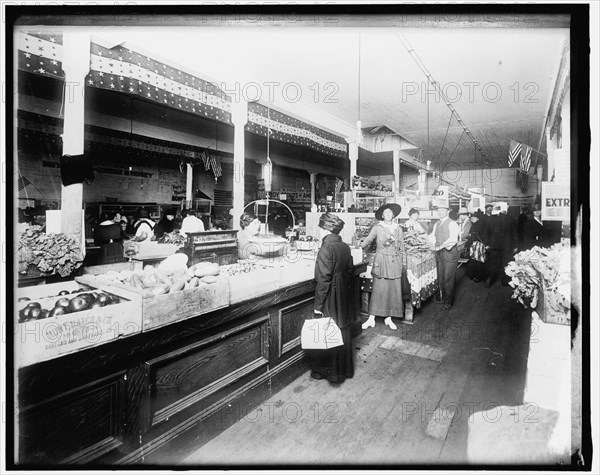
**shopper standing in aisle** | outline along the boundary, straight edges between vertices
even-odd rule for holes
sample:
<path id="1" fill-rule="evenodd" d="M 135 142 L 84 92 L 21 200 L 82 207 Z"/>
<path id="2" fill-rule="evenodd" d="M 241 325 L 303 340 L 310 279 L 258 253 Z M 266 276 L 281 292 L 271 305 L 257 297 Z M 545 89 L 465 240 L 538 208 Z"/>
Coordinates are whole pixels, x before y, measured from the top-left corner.
<path id="1" fill-rule="evenodd" d="M 437 271 L 438 275 L 438 283 L 441 295 L 441 300 L 435 300 L 443 305 L 443 310 L 448 310 L 452 307 L 454 300 L 456 276 L 459 255 L 457 246 L 460 236 L 460 229 L 457 223 L 448 217 L 448 205 L 437 206 L 439 219 L 435 224 L 431 235 L 430 240 L 435 243 Z"/>
<path id="2" fill-rule="evenodd" d="M 315 379 L 327 379 L 332 383 L 342 383 L 347 378 L 352 378 L 354 374 L 352 355 L 352 345 L 351 324 L 353 319 L 354 311 L 351 301 L 351 277 L 353 270 L 353 262 L 349 245 L 343 242 L 339 234 L 344 225 L 344 221 L 328 211 L 320 217 L 319 222 L 322 237 L 322 245 L 317 255 L 315 266 L 315 276 L 316 284 L 314 302 L 314 314 L 316 318 L 328 317 L 332 318 L 341 330 L 343 345 L 332 349 L 324 350 L 306 350 L 308 355 L 311 369 L 311 377 Z"/>
<path id="3" fill-rule="evenodd" d="M 535 203 L 532 213 L 532 215 L 523 226 L 523 244 L 522 249 L 527 250 L 533 248 L 534 246 L 545 247 L 549 246 L 548 233 L 547 229 L 541 219 L 541 210 L 539 205 Z"/>
<path id="4" fill-rule="evenodd" d="M 466 237 L 467 239 L 465 246 L 469 253 L 470 257 L 466 265 L 466 275 L 475 282 L 479 282 L 485 279 L 485 264 L 480 260 L 485 258 L 486 251 L 485 250 L 486 243 L 489 240 L 486 223 L 484 219 L 483 211 L 479 210 L 471 215 L 470 220 L 472 224 L 470 228 L 469 233 Z M 480 258 L 476 259 L 472 257 L 471 248 L 482 245 Z M 483 244 L 473 244 L 478 242 Z"/>
<path id="5" fill-rule="evenodd" d="M 380 222 L 372 228 L 369 234 L 360 244 L 363 249 L 376 242 L 376 253 L 371 273 L 373 277 L 372 291 L 369 304 L 369 319 L 362 325 L 363 329 L 375 326 L 375 316 L 385 316 L 385 324 L 394 330 L 398 329 L 390 317 L 404 318 L 404 305 L 402 291 L 402 272 L 405 267 L 404 238 L 402 228 L 392 220 L 401 213 L 401 206 L 397 204 L 387 204 L 382 206 L 376 211 L 375 216 Z"/>
<path id="6" fill-rule="evenodd" d="M 462 241 L 466 240 L 471 228 L 472 224 L 470 217 L 471 217 L 471 213 L 468 212 L 467 208 L 463 206 L 458 211 L 459 220 L 458 222 L 460 230 L 460 240 Z"/>
<path id="7" fill-rule="evenodd" d="M 530 210 L 526 205 L 521 205 L 520 213 L 517 219 L 517 235 L 519 251 L 525 249 L 527 245 L 525 232 L 528 221 L 533 217 Z"/>
<path id="8" fill-rule="evenodd" d="M 504 268 L 512 258 L 512 254 L 516 251 L 515 227 L 511 218 L 507 216 L 508 204 L 505 202 L 499 202 L 494 205 L 493 214 L 487 221 L 489 238 L 486 248 L 488 251 L 488 256 L 486 264 L 487 272 L 488 276 L 485 282 L 485 287 L 490 287 L 500 277 L 503 285 L 508 285 L 508 279 L 504 272 Z"/>

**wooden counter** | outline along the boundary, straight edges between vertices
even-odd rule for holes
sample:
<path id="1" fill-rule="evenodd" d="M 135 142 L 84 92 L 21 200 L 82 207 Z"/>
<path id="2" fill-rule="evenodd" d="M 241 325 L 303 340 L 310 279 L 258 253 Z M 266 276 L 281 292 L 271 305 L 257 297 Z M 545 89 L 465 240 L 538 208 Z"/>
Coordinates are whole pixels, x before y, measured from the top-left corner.
<path id="1" fill-rule="evenodd" d="M 18 373 L 19 429 L 19 463 L 25 468 L 30 464 L 83 463 L 104 465 L 127 464 L 173 464 L 244 416 L 307 369 L 300 346 L 300 331 L 305 318 L 313 313 L 314 281 L 301 276 L 301 281 L 291 282 L 290 274 L 286 272 L 288 282 L 281 281 L 280 288 L 248 298 L 218 310 L 67 355 L 21 368 Z"/>

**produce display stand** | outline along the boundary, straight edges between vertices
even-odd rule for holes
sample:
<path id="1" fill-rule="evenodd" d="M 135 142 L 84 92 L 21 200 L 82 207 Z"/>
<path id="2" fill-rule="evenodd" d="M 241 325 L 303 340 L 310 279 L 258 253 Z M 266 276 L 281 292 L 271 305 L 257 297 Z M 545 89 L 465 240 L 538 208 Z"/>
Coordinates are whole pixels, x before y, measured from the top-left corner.
<path id="1" fill-rule="evenodd" d="M 411 289 L 411 303 L 413 307 L 417 309 L 421 308 L 422 302 L 431 297 L 438 290 L 437 269 L 435 257 L 435 253 L 431 251 L 423 251 L 425 252 L 413 253 L 407 253 L 407 276 Z"/>
<path id="2" fill-rule="evenodd" d="M 116 289 L 109 285 L 102 284 L 94 288 L 120 297 L 120 303 L 59 315 L 53 317 L 18 323 L 15 338 L 15 359 L 18 367 L 23 367 L 96 346 L 141 332 L 142 328 L 142 310 L 138 296 L 134 294 L 120 295 Z M 80 289 L 93 290 L 90 286 L 82 285 L 74 281 L 19 288 L 17 292 L 17 298 L 28 297 L 30 301 L 17 302 L 16 308 L 18 312 L 32 301 L 38 302 L 44 310 L 54 308 L 56 301 L 63 297 L 72 297 L 76 295 L 58 296 L 59 291 L 66 290 L 70 292 Z"/>
<path id="3" fill-rule="evenodd" d="M 142 324 L 142 331 L 146 332 L 175 322 L 184 320 L 228 306 L 230 301 L 230 286 L 228 276 L 218 276 L 216 283 L 208 284 L 201 282 L 198 287 L 165 294 L 148 296 L 147 291 L 89 274 L 75 278 L 78 282 L 94 288 L 100 288 L 104 286 L 110 286 L 116 295 L 127 297 L 133 295 L 137 297 L 137 301 L 141 302 Z"/>
<path id="4" fill-rule="evenodd" d="M 555 308 L 549 304 L 557 299 L 552 295 L 552 291 L 548 289 L 544 284 L 539 292 L 538 300 L 535 309 L 539 316 L 542 322 L 546 323 L 571 326 L 571 314 L 570 310 L 561 306 L 560 308 Z"/>

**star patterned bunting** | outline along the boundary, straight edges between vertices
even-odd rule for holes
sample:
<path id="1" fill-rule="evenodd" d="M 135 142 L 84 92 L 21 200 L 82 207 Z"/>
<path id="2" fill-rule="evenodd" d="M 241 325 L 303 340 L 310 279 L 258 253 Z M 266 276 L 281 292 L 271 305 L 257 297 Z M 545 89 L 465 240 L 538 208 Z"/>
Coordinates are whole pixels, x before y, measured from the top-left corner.
<path id="1" fill-rule="evenodd" d="M 231 99 L 215 85 L 130 49 L 120 46 L 110 49 L 91 43 L 90 72 L 86 80 L 88 86 L 132 94 L 154 102 L 215 120 L 231 124 Z"/>
<path id="2" fill-rule="evenodd" d="M 90 72 L 86 78 L 86 85 L 136 95 L 157 103 L 226 123 L 231 125 L 231 98 L 213 84 L 130 49 L 120 46 L 110 49 L 91 43 Z M 284 142 L 311 148 L 327 155 L 343 158 L 347 156 L 347 146 L 343 139 L 304 122 L 256 103 L 248 103 L 248 122 L 245 127 L 247 131 L 264 136 L 271 130 L 270 138 Z M 31 32 L 18 34 L 19 69 L 33 73 L 62 79 L 66 76 L 62 68 L 62 33 Z"/>
<path id="3" fill-rule="evenodd" d="M 342 158 L 346 157 L 347 146 L 345 141 L 341 138 L 279 112 L 275 111 L 257 103 L 248 103 L 248 116 L 249 120 L 245 128 L 247 131 L 261 135 L 267 136 L 269 129 L 271 133 L 270 138 L 276 140 L 308 147 L 328 155 L 331 155 Z"/>
<path id="4" fill-rule="evenodd" d="M 19 69 L 40 75 L 62 79 L 66 76 L 62 68 L 62 34 L 46 34 L 38 33 L 24 34 L 20 33 L 17 35 L 18 53 L 18 65 Z"/>

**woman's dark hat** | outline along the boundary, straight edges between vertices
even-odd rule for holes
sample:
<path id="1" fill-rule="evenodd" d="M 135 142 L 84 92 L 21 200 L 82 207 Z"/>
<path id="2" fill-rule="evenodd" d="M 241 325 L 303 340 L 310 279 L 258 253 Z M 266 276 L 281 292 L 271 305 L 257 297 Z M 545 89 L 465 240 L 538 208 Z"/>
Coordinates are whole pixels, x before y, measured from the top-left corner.
<path id="1" fill-rule="evenodd" d="M 322 214 L 319 220 L 318 226 L 333 233 L 338 234 L 343 228 L 345 224 L 344 221 L 335 215 L 329 212 L 325 212 L 327 213 Z"/>
<path id="2" fill-rule="evenodd" d="M 471 217 L 475 217 L 479 219 L 483 219 L 485 216 L 485 214 L 479 209 L 474 213 L 472 213 Z"/>
<path id="3" fill-rule="evenodd" d="M 400 213 L 402 209 L 400 205 L 394 203 L 390 203 L 382 206 L 375 212 L 375 216 L 379 221 L 383 220 L 383 213 L 386 209 L 390 209 L 393 213 L 395 219 Z"/>

